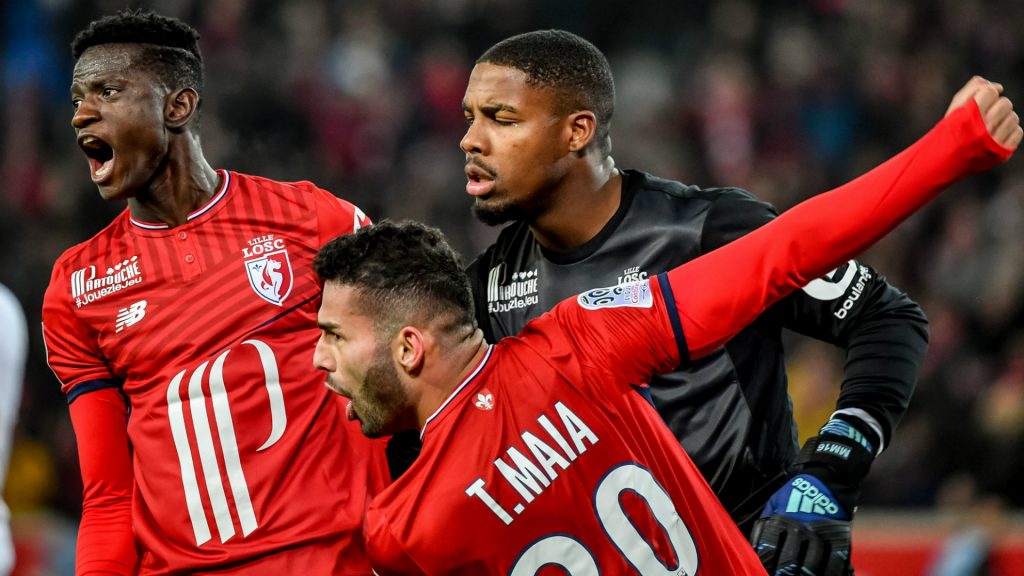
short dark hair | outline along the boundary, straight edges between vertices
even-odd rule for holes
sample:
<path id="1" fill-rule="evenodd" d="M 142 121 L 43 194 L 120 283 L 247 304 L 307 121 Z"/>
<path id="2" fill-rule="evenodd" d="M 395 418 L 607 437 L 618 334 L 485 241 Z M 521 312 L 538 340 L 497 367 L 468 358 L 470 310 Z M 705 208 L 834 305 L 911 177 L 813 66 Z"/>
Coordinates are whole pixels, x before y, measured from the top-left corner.
<path id="1" fill-rule="evenodd" d="M 590 42 L 572 33 L 562 30 L 538 30 L 510 37 L 492 46 L 478 59 L 476 63 L 488 63 L 517 69 L 526 73 L 528 85 L 555 90 L 562 108 L 561 113 L 567 113 L 578 110 L 589 110 L 595 113 L 598 123 L 595 140 L 602 148 L 604 154 L 610 154 L 610 125 L 615 105 L 615 89 L 611 68 L 604 54 Z"/>
<path id="2" fill-rule="evenodd" d="M 195 90 L 202 101 L 203 65 L 199 44 L 200 35 L 194 28 L 177 19 L 157 14 L 151 11 L 124 9 L 112 15 L 105 16 L 92 22 L 75 36 L 71 44 L 72 57 L 77 61 L 88 48 L 108 44 L 137 44 L 141 50 L 138 64 L 152 72 L 171 89 L 188 88 Z"/>
<path id="3" fill-rule="evenodd" d="M 446 317 L 445 329 L 451 331 L 476 327 L 472 290 L 458 254 L 449 244 L 440 230 L 414 221 L 406 220 L 398 222 L 384 220 L 355 232 L 337 237 L 322 247 L 314 259 L 314 270 L 324 283 L 333 282 L 357 288 L 361 299 L 360 304 L 373 320 L 379 335 L 387 339 L 411 321 L 427 322 Z"/>

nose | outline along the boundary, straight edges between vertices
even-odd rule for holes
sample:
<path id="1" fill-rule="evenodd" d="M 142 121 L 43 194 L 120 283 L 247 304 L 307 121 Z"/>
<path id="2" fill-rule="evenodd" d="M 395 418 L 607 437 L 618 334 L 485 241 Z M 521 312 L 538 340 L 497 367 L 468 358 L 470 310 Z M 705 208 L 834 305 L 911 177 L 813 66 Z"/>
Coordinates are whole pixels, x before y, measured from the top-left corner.
<path id="1" fill-rule="evenodd" d="M 314 350 L 313 361 L 314 368 L 328 372 L 334 372 L 334 364 L 330 354 L 327 351 L 323 341 L 323 337 L 322 335 L 318 340 Z"/>
<path id="2" fill-rule="evenodd" d="M 99 118 L 98 111 L 90 98 L 87 97 L 80 100 L 72 118 L 71 125 L 77 130 L 84 128 Z"/>
<path id="3" fill-rule="evenodd" d="M 484 149 L 484 143 L 482 134 L 477 122 L 474 122 L 469 125 L 465 134 L 460 142 L 460 149 L 467 154 L 478 153 L 482 153 Z"/>

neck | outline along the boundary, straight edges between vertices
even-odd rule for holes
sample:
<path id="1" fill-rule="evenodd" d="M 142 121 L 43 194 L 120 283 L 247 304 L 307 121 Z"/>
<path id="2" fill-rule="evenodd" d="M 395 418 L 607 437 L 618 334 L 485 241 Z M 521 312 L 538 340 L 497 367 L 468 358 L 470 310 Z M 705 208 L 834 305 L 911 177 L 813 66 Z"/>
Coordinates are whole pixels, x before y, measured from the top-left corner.
<path id="1" fill-rule="evenodd" d="M 219 189 L 220 177 L 205 159 L 198 141 L 198 137 L 191 134 L 182 134 L 172 148 L 165 161 L 147 187 L 128 200 L 128 207 L 133 218 L 144 222 L 163 223 L 173 227 L 179 226 L 187 222 L 187 216 L 207 203 Z"/>
<path id="2" fill-rule="evenodd" d="M 479 365 L 486 353 L 488 346 L 480 329 L 476 329 L 471 335 L 454 346 L 441 351 L 430 363 L 434 368 L 425 368 L 420 377 L 431 380 L 418 403 L 417 417 L 419 430 L 423 429 L 427 421 L 471 374 Z"/>
<path id="3" fill-rule="evenodd" d="M 613 158 L 609 156 L 597 162 L 581 159 L 585 164 L 578 170 L 570 173 L 551 193 L 553 200 L 551 205 L 529 224 L 534 237 L 544 247 L 551 250 L 565 250 L 581 245 L 595 237 L 614 215 L 620 206 L 622 177 L 615 167 Z"/>

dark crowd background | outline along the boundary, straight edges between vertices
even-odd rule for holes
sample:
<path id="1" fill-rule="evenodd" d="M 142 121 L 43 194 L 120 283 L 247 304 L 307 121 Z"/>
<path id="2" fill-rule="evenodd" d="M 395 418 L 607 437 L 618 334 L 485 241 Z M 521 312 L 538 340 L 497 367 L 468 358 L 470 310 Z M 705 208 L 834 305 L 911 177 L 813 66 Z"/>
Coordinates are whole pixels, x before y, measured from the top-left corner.
<path id="1" fill-rule="evenodd" d="M 1002 82 L 1019 110 L 1024 109 L 1024 4 L 1018 0 L 629 1 L 593 0 L 181 0 L 132 3 L 184 19 L 201 31 L 207 74 L 202 130 L 205 153 L 215 166 L 286 180 L 309 179 L 360 206 L 374 219 L 408 217 L 438 225 L 470 259 L 497 234 L 473 221 L 464 189 L 461 98 L 475 57 L 505 36 L 538 28 L 565 28 L 590 39 L 609 56 L 619 95 L 612 131 L 616 164 L 703 186 L 739 185 L 782 208 L 853 178 L 911 143 L 942 116 L 953 93 L 975 73 Z M 1024 507 L 1024 208 L 1024 161 L 1017 157 L 1004 167 L 959 185 L 862 258 L 921 303 L 931 322 L 930 352 L 910 410 L 887 451 L 877 461 L 864 489 L 864 508 L 927 510 L 978 503 L 1018 512 Z M 20 533 L 72 531 L 80 511 L 80 484 L 73 436 L 60 386 L 46 365 L 39 326 L 41 300 L 54 261 L 64 249 L 95 234 L 123 208 L 100 200 L 70 126 L 70 39 L 92 19 L 126 6 L 122 0 L 7 0 L 0 14 L 0 94 L 0 280 L 20 297 L 30 322 L 31 352 L 6 496 Z M 832 409 L 843 356 L 830 347 L 793 336 L 789 345 L 791 387 L 802 436 L 811 435 Z"/>

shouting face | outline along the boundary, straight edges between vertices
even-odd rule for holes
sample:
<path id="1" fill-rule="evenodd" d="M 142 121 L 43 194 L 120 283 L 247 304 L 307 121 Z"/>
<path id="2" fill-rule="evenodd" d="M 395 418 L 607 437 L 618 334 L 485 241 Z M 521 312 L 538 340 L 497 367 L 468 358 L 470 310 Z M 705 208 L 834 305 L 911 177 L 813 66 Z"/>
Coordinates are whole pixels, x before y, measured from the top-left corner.
<path id="1" fill-rule="evenodd" d="M 388 345 L 377 337 L 372 320 L 360 312 L 359 299 L 354 288 L 329 282 L 324 287 L 323 301 L 317 318 L 322 332 L 314 354 L 314 364 L 316 368 L 327 372 L 326 386 L 334 392 L 350 399 L 346 412 L 349 420 L 360 420 L 361 431 L 368 437 L 378 437 L 394 433 L 402 416 L 410 412 L 408 396 L 390 354 Z"/>
<path id="2" fill-rule="evenodd" d="M 128 199 L 147 187 L 164 164 L 168 154 L 170 133 L 164 122 L 165 103 L 170 92 L 150 71 L 136 62 L 140 48 L 131 44 L 105 44 L 89 48 L 81 55 L 74 68 L 71 95 L 74 112 L 72 120 L 78 143 L 86 155 L 92 179 L 105 199 Z"/>

